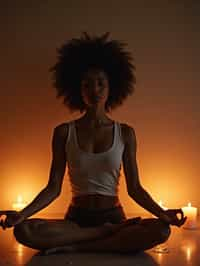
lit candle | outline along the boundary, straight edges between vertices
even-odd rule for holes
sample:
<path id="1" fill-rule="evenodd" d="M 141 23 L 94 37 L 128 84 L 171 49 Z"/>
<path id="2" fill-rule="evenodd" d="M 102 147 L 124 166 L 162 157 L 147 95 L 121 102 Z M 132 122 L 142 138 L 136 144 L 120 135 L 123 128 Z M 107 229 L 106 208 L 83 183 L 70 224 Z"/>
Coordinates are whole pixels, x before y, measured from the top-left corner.
<path id="1" fill-rule="evenodd" d="M 27 203 L 23 202 L 23 200 L 21 195 L 18 195 L 17 200 L 17 202 L 12 204 L 13 209 L 17 210 L 18 211 L 22 209 L 27 205 L 25 204 Z"/>
<path id="2" fill-rule="evenodd" d="M 182 209 L 185 217 L 186 215 L 187 217 L 185 224 L 184 222 L 183 228 L 189 229 L 193 229 L 197 227 L 197 208 L 191 206 L 191 204 L 189 201 L 188 206 L 182 207 Z"/>

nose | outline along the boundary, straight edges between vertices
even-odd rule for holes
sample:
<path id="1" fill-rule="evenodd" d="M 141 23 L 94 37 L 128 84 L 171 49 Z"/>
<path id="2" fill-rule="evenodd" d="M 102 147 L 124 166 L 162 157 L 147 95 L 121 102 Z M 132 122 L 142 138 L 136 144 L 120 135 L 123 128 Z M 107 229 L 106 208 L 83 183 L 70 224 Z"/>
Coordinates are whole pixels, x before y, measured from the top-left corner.
<path id="1" fill-rule="evenodd" d="M 95 82 L 93 83 L 89 85 L 88 84 L 88 89 L 90 93 L 99 95 L 102 94 L 103 90 L 103 87 L 98 85 L 98 84 L 99 83 Z"/>

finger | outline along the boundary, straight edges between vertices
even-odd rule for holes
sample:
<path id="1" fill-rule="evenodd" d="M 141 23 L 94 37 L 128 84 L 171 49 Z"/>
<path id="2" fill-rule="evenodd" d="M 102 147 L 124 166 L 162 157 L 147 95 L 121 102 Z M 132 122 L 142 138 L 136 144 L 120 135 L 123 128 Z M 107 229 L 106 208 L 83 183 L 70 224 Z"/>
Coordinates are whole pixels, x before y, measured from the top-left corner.
<path id="1" fill-rule="evenodd" d="M 178 225 L 179 227 L 183 225 L 185 222 L 187 218 L 186 216 L 185 218 L 184 218 L 180 221 L 179 221 Z"/>
<path id="2" fill-rule="evenodd" d="M 173 225 L 180 226 L 180 225 L 182 221 L 183 220 L 178 219 L 175 215 L 175 217 L 172 217 L 172 221 L 171 224 Z"/>
<path id="3" fill-rule="evenodd" d="M 0 227 L 1 225 L 3 229 L 4 226 L 4 221 L 2 219 L 0 222 Z"/>
<path id="4" fill-rule="evenodd" d="M 185 218 L 181 219 L 178 219 L 176 223 L 179 227 L 185 222 Z"/>
<path id="5" fill-rule="evenodd" d="M 184 218 L 184 214 L 182 209 L 180 208 L 178 209 L 174 209 L 175 213 L 176 214 L 180 213 L 181 214 L 181 218 L 178 220 L 182 220 Z M 176 217 L 177 217 L 177 216 L 176 215 Z"/>
<path id="6" fill-rule="evenodd" d="M 0 217 L 3 215 L 5 215 L 5 211 L 0 211 Z"/>
<path id="7" fill-rule="evenodd" d="M 183 225 L 187 219 L 187 216 L 184 216 L 186 217 L 182 217 L 184 218 L 180 220 Z"/>
<path id="8" fill-rule="evenodd" d="M 181 219 L 185 218 L 184 217 L 184 213 L 182 209 L 180 207 L 179 212 L 181 215 Z"/>
<path id="9" fill-rule="evenodd" d="M 0 220 L 0 226 L 4 227 L 3 226 L 3 222 L 4 221 Z"/>
<path id="10" fill-rule="evenodd" d="M 9 220 L 5 220 L 4 225 L 5 223 L 5 226 L 9 228 L 9 227 L 13 226 L 7 221 Z"/>
<path id="11" fill-rule="evenodd" d="M 184 224 L 187 219 L 187 218 L 186 216 L 183 220 L 182 224 Z"/>
<path id="12" fill-rule="evenodd" d="M 0 224 L 2 227 L 4 231 L 5 229 L 5 224 L 3 220 L 1 220 L 1 224 Z"/>

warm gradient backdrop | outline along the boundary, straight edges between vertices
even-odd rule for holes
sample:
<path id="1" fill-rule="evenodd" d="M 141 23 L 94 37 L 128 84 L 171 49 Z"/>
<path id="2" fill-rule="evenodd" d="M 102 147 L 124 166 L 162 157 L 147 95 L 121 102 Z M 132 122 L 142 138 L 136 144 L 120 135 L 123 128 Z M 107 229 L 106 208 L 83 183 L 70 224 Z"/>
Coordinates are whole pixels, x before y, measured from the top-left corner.
<path id="1" fill-rule="evenodd" d="M 1 44 L 0 55 L 0 102 L 1 106 L 0 119 L 0 182 L 1 192 L 0 209 L 10 209 L 18 194 L 22 195 L 27 202 L 31 202 L 36 195 L 45 187 L 48 181 L 51 161 L 51 141 L 53 128 L 60 123 L 80 117 L 80 113 L 71 114 L 62 104 L 62 100 L 56 100 L 48 68 L 56 62 L 56 50 L 64 41 L 80 35 L 82 31 L 99 34 L 110 31 L 113 38 L 125 41 L 135 57 L 137 85 L 135 93 L 124 102 L 123 106 L 112 112 L 111 117 L 119 121 L 127 123 L 135 128 L 138 144 L 137 158 L 141 183 L 156 201 L 162 200 L 165 206 L 169 208 L 179 208 L 190 202 L 200 209 L 200 166 L 199 162 L 200 116 L 200 94 L 199 90 L 200 80 L 199 74 L 200 68 L 200 36 L 199 32 L 200 24 L 199 14 L 200 10 L 200 4 L 194 1 L 184 5 L 184 1 L 143 1 L 139 4 L 132 1 L 52 1 L 36 1 L 32 4 L 25 1 L 7 1 L 1 4 L 0 15 Z M 65 212 L 71 198 L 71 194 L 66 170 L 61 196 L 41 212 Z M 127 212 L 141 212 L 145 211 L 127 196 L 124 177 L 122 172 L 120 191 L 120 198 Z"/>

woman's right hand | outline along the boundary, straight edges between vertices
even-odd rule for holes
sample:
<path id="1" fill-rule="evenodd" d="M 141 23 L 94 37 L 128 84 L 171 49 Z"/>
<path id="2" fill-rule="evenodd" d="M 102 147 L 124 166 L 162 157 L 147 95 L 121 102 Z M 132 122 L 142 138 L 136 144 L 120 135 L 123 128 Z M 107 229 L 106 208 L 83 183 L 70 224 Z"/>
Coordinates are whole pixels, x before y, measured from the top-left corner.
<path id="1" fill-rule="evenodd" d="M 2 215 L 6 215 L 6 216 L 5 220 L 0 220 L 0 224 L 4 230 L 7 228 L 9 228 L 16 225 L 17 224 L 21 223 L 21 222 L 26 219 L 25 218 L 20 212 L 13 210 L 6 210 L 8 211 L 4 210 L 6 211 L 0 211 L 0 218 Z"/>

